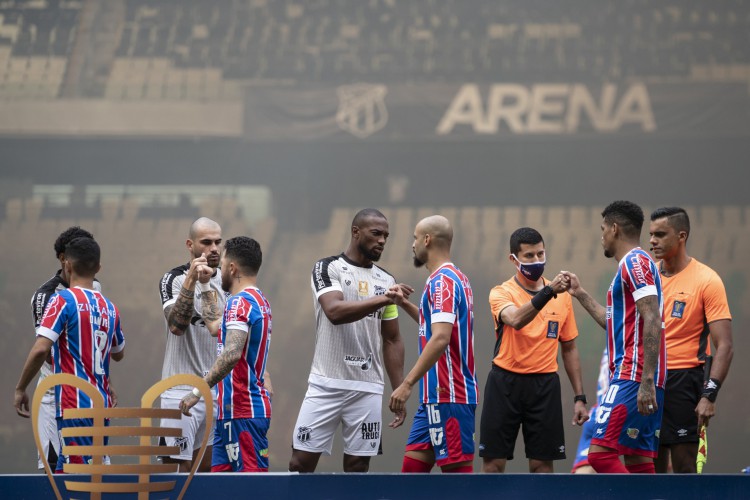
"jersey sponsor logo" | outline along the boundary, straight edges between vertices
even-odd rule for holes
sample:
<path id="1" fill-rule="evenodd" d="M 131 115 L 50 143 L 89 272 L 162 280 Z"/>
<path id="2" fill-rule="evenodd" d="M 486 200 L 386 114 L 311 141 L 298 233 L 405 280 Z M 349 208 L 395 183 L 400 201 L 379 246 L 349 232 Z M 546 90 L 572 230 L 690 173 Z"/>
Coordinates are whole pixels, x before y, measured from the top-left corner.
<path id="1" fill-rule="evenodd" d="M 378 285 L 374 285 L 374 295 L 377 296 L 381 296 L 385 295 L 386 291 L 386 288 Z"/>
<path id="2" fill-rule="evenodd" d="M 358 284 L 358 295 L 361 296 L 369 296 L 369 283 L 366 281 L 359 281 Z"/>
<path id="3" fill-rule="evenodd" d="M 636 281 L 636 285 L 644 286 L 648 284 L 647 282 L 646 273 L 643 268 L 641 261 L 638 255 L 633 255 L 630 260 L 632 267 L 632 271 Z"/>
<path id="4" fill-rule="evenodd" d="M 682 318 L 686 306 L 685 302 L 675 300 L 673 304 L 672 312 L 671 313 L 671 317 L 678 318 Z"/>
<path id="5" fill-rule="evenodd" d="M 558 337 L 559 327 L 559 322 L 557 321 L 548 321 L 547 335 L 545 336 L 548 338 L 555 339 Z"/>
<path id="6" fill-rule="evenodd" d="M 315 264 L 313 273 L 314 279 L 315 284 L 318 291 L 325 288 L 326 284 L 325 280 L 323 276 L 323 263 L 324 262 L 320 261 Z"/>
<path id="7" fill-rule="evenodd" d="M 676 431 L 679 437 L 683 437 L 687 436 L 688 432 L 688 430 L 683 428 Z"/>
<path id="8" fill-rule="evenodd" d="M 297 440 L 303 443 L 308 441 L 311 437 L 311 435 L 312 429 L 308 427 L 304 426 L 302 426 L 297 429 Z"/>
<path id="9" fill-rule="evenodd" d="M 440 311 L 447 312 L 453 312 L 452 295 L 452 290 L 450 284 L 446 283 L 444 277 L 442 277 L 435 283 L 436 301 L 436 306 Z"/>
<path id="10" fill-rule="evenodd" d="M 60 309 L 64 306 L 64 302 L 60 295 L 54 295 L 50 301 L 45 311 L 45 317 L 56 317 L 59 313 L 58 309 Z"/>
<path id="11" fill-rule="evenodd" d="M 367 358 L 362 356 L 348 355 L 344 355 L 344 363 L 350 366 L 358 366 L 361 370 L 365 371 L 369 369 L 372 365 L 372 355 L 371 352 Z"/>
<path id="12" fill-rule="evenodd" d="M 381 424 L 380 422 L 363 422 L 361 425 L 361 440 L 377 440 L 380 438 Z"/>

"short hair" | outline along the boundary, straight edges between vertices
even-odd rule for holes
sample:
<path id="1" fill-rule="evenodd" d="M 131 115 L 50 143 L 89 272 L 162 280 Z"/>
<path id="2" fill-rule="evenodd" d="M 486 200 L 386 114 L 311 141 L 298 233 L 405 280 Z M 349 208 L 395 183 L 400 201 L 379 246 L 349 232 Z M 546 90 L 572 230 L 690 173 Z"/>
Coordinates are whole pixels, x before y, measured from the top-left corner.
<path id="1" fill-rule="evenodd" d="M 85 237 L 80 237 L 72 240 L 66 245 L 64 254 L 66 261 L 71 263 L 72 267 L 76 274 L 85 277 L 93 277 L 98 272 L 100 263 L 100 248 L 97 242 L 91 238 Z"/>
<path id="2" fill-rule="evenodd" d="M 88 231 L 78 226 L 72 226 L 67 229 L 58 236 L 54 243 L 55 256 L 58 257 L 65 252 L 66 245 L 74 239 L 82 237 L 88 238 L 93 240 L 94 236 Z"/>
<path id="3" fill-rule="evenodd" d="M 244 236 L 237 236 L 227 240 L 224 245 L 225 258 L 234 262 L 245 272 L 253 276 L 257 275 L 262 263 L 262 251 L 259 243 L 252 238 Z"/>
<path id="4" fill-rule="evenodd" d="M 684 230 L 689 236 L 690 230 L 690 221 L 687 213 L 682 207 L 663 207 L 655 210 L 651 213 L 650 220 L 653 221 L 663 218 L 667 218 L 669 225 L 679 232 Z"/>
<path id="5" fill-rule="evenodd" d="M 617 223 L 622 229 L 624 234 L 631 238 L 640 238 L 641 231 L 644 219 L 644 215 L 642 209 L 636 204 L 629 201 L 619 200 L 611 203 L 603 210 L 601 214 L 605 222 L 609 224 Z"/>
<path id="6" fill-rule="evenodd" d="M 372 208 L 365 208 L 356 213 L 352 221 L 352 226 L 360 227 L 364 224 L 366 219 L 372 217 L 379 218 L 387 220 L 383 213 L 376 209 Z"/>
<path id="7" fill-rule="evenodd" d="M 517 254 L 521 249 L 521 245 L 524 244 L 535 245 L 541 242 L 544 242 L 542 235 L 535 229 L 528 227 L 521 227 L 513 232 L 510 237 L 510 252 L 513 254 Z"/>

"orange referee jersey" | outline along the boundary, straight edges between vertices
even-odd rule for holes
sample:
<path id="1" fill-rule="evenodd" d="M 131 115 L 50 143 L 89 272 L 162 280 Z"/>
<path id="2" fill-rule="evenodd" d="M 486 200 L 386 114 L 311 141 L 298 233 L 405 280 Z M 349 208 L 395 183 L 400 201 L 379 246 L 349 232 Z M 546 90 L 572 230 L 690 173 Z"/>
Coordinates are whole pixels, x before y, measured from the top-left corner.
<path id="1" fill-rule="evenodd" d="M 724 285 L 717 273 L 693 257 L 686 268 L 671 277 L 661 275 L 664 304 L 665 333 L 667 352 L 667 370 L 690 368 L 703 364 L 703 355 L 711 353 L 708 324 L 718 320 L 731 319 Z M 662 263 L 658 263 L 661 274 Z"/>
<path id="2" fill-rule="evenodd" d="M 570 294 L 561 292 L 556 299 L 550 300 L 528 325 L 519 330 L 500 323 L 499 315 L 502 310 L 511 305 L 520 307 L 529 302 L 535 293 L 528 291 L 518 284 L 515 276 L 502 284 L 494 287 L 490 292 L 489 299 L 499 345 L 495 349 L 494 364 L 513 373 L 526 374 L 549 373 L 557 372 L 558 343 L 575 339 L 578 334 Z M 544 280 L 545 285 L 549 282 Z"/>

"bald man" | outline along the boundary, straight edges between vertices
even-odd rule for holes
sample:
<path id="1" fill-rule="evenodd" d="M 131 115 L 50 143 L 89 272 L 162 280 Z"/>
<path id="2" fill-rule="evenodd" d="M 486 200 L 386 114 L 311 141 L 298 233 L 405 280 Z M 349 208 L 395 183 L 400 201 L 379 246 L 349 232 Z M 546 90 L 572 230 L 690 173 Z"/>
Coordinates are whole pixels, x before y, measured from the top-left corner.
<path id="1" fill-rule="evenodd" d="M 167 328 L 166 335 L 166 349 L 162 372 L 163 379 L 176 374 L 194 374 L 202 378 L 210 370 L 216 358 L 216 332 L 210 332 L 206 324 L 215 324 L 220 318 L 227 298 L 221 287 L 221 277 L 218 271 L 222 240 L 221 229 L 218 223 L 203 216 L 192 223 L 186 243 L 190 261 L 171 270 L 164 275 L 160 283 L 160 294 Z M 205 422 L 205 403 L 202 399 L 191 411 L 191 417 L 183 415 L 180 423 L 183 437 L 166 439 L 166 446 L 179 446 L 180 454 L 161 458 L 164 463 L 177 463 L 181 472 L 189 472 L 205 433 L 211 429 L 212 422 Z M 193 389 L 189 386 L 178 386 L 166 391 L 161 398 L 161 407 L 167 409 L 179 409 L 180 400 Z M 198 470 L 204 472 L 210 472 L 212 451 L 209 445 Z M 162 420 L 162 427 L 175 427 L 175 420 Z"/>
<path id="2" fill-rule="evenodd" d="M 444 473 L 473 473 L 475 413 L 479 395 L 474 363 L 473 328 L 473 293 L 468 279 L 451 261 L 452 226 L 445 217 L 434 215 L 421 220 L 415 228 L 413 248 L 415 267 L 426 267 L 430 274 L 425 286 L 419 307 L 395 295 L 394 299 L 419 325 L 419 358 L 400 386 L 392 393 L 389 405 L 392 412 L 403 412 L 415 384 L 419 381 L 420 404 L 409 435 L 401 472 L 429 472 L 436 463 Z"/>

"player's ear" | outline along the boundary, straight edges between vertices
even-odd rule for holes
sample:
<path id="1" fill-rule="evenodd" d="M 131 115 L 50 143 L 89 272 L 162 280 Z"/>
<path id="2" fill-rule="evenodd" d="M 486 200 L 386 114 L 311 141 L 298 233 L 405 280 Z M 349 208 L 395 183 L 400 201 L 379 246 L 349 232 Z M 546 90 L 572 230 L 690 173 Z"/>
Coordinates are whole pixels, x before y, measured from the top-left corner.
<path id="1" fill-rule="evenodd" d="M 97 266 L 97 268 L 95 272 L 95 274 L 98 274 L 101 270 L 101 264 L 100 262 Z"/>

